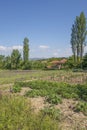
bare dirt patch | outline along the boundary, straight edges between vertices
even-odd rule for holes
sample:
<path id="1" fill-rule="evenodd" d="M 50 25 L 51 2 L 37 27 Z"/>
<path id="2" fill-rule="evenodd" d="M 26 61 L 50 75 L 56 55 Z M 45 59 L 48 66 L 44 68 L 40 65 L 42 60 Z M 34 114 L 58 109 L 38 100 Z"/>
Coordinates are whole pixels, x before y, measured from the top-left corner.
<path id="1" fill-rule="evenodd" d="M 35 112 L 38 112 L 46 106 L 47 105 L 43 102 L 45 102 L 45 98 L 43 97 L 40 97 L 36 98 L 29 98 L 31 102 L 32 105 L 32 109 L 33 108 Z"/>
<path id="2" fill-rule="evenodd" d="M 25 93 L 28 91 L 31 91 L 32 89 L 28 87 L 23 87 L 20 93 L 18 94 L 22 96 L 26 94 Z"/>
<path id="3" fill-rule="evenodd" d="M 79 112 L 79 113 L 73 111 L 73 110 L 75 106 L 78 102 L 79 101 L 75 101 L 71 99 L 64 99 L 62 103 L 63 104 L 59 104 L 55 106 L 56 108 L 60 109 L 63 114 L 62 123 L 61 121 L 61 126 L 65 128 L 62 129 L 67 130 L 73 130 L 71 129 L 82 130 L 84 128 L 86 130 L 87 130 L 87 115 L 86 117 L 83 113 Z"/>
<path id="4" fill-rule="evenodd" d="M 75 106 L 75 105 L 79 102 L 71 99 L 63 99 L 63 102 L 61 104 L 55 105 L 55 108 L 60 109 L 61 112 L 63 116 L 60 122 L 60 128 L 63 130 L 74 130 L 72 129 L 79 130 L 83 130 L 81 129 L 87 130 L 87 116 L 86 116 L 82 113 L 80 112 L 78 113 L 73 110 Z M 29 98 L 30 102 L 31 100 L 32 107 L 36 113 L 38 112 L 45 107 L 51 105 L 47 103 L 45 103 L 45 98 L 43 97 L 39 97 L 37 98 Z"/>

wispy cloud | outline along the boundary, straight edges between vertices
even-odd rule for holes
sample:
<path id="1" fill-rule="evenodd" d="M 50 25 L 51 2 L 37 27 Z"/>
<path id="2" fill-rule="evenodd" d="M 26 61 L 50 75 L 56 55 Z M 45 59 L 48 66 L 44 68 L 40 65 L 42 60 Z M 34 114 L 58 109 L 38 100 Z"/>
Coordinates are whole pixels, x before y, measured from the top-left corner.
<path id="1" fill-rule="evenodd" d="M 54 51 L 53 56 L 58 56 L 58 54 L 59 53 L 55 52 Z"/>
<path id="2" fill-rule="evenodd" d="M 15 49 L 22 50 L 23 48 L 24 47 L 19 45 L 17 46 L 12 46 L 8 47 L 4 46 L 0 46 L 0 51 L 6 51 Z"/>
<path id="3" fill-rule="evenodd" d="M 49 46 L 45 45 L 40 45 L 39 48 L 42 49 L 46 49 L 51 48 Z"/>
<path id="4" fill-rule="evenodd" d="M 21 50 L 23 49 L 23 46 L 19 45 L 17 46 L 12 46 L 12 49 L 16 49 Z"/>
<path id="5" fill-rule="evenodd" d="M 2 51 L 6 50 L 6 47 L 4 46 L 0 46 L 0 51 Z"/>
<path id="6" fill-rule="evenodd" d="M 30 48 L 30 57 L 67 57 L 72 55 L 72 51 L 70 47 L 64 48 L 53 48 L 49 46 L 45 45 L 39 45 L 39 47 L 35 48 Z M 6 55 L 10 55 L 13 49 L 18 49 L 21 53 L 22 55 L 23 53 L 23 46 L 19 45 L 15 45 L 13 46 L 8 46 L 10 47 L 4 46 L 0 46 L 0 54 Z M 85 52 L 87 52 L 87 46 L 85 49 Z"/>
<path id="7" fill-rule="evenodd" d="M 19 45 L 16 46 L 8 46 L 10 47 L 4 46 L 0 46 L 0 54 L 5 55 L 10 55 L 13 49 L 18 49 L 21 53 L 23 49 L 23 46 Z"/>

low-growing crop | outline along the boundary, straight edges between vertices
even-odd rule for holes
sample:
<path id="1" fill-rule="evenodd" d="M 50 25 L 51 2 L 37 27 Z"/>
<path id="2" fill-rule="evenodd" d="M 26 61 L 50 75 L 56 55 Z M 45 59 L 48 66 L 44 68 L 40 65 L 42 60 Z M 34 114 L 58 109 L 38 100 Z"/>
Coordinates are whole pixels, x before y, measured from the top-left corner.
<path id="1" fill-rule="evenodd" d="M 82 101 L 80 102 L 75 106 L 74 111 L 79 112 L 85 113 L 83 114 L 87 116 L 87 102 L 84 102 Z"/>
<path id="2" fill-rule="evenodd" d="M 31 97 L 38 97 L 36 96 L 48 97 L 48 101 L 51 103 L 55 102 L 54 103 L 55 105 L 58 101 L 59 102 L 60 97 L 70 99 L 68 98 L 80 99 L 86 101 L 87 101 L 87 84 L 82 85 L 76 84 L 78 85 L 73 85 L 65 83 L 54 82 L 50 81 L 36 80 L 38 81 L 22 82 L 16 82 L 14 85 L 13 89 L 15 92 L 19 92 L 22 86 L 23 87 L 28 87 L 32 89 L 32 91 L 25 92 L 27 93 L 24 95 Z"/>
<path id="3" fill-rule="evenodd" d="M 43 109 L 41 111 L 45 117 L 46 115 L 51 116 L 49 117 L 55 120 L 60 120 L 61 116 L 61 114 L 60 110 L 55 108 L 52 106 L 48 107 L 46 107 Z"/>
<path id="4" fill-rule="evenodd" d="M 43 97 L 49 94 L 47 92 L 46 90 L 41 90 L 33 89 L 35 90 L 27 91 L 25 95 L 25 96 L 32 97 L 36 97 L 40 96 Z"/>
<path id="5" fill-rule="evenodd" d="M 16 93 L 21 91 L 21 87 L 17 85 L 14 85 L 12 89 L 12 91 Z"/>
<path id="6" fill-rule="evenodd" d="M 46 101 L 47 101 L 52 104 L 57 104 L 62 103 L 62 101 L 61 97 L 56 94 L 50 94 L 52 95 L 48 95 L 46 99 Z"/>

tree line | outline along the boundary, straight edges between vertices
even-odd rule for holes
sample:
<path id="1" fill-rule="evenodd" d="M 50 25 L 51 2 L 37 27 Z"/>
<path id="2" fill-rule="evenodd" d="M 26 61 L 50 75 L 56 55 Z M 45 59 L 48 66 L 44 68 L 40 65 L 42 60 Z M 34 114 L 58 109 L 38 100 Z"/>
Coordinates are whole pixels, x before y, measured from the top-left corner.
<path id="1" fill-rule="evenodd" d="M 67 68 L 71 68 L 70 69 L 75 67 L 80 68 L 87 68 L 87 52 L 84 56 L 84 49 L 86 45 L 87 29 L 87 25 L 86 18 L 84 12 L 81 12 L 79 16 L 76 16 L 76 17 L 72 26 L 71 33 L 71 38 L 70 42 L 73 54 L 71 57 L 67 58 L 67 62 L 66 64 Z M 23 43 L 23 57 L 21 54 L 18 49 L 13 49 L 11 55 L 9 56 L 0 55 L 0 69 L 45 69 L 48 64 L 49 66 L 49 61 L 52 60 L 56 59 L 54 58 L 45 59 L 45 62 L 44 62 L 41 60 L 33 61 L 29 60 L 29 50 L 30 52 L 29 43 L 29 39 L 26 37 L 25 36 Z M 57 57 L 56 61 L 58 59 Z"/>
<path id="2" fill-rule="evenodd" d="M 11 55 L 10 56 L 6 56 L 6 58 L 4 55 L 0 55 L 0 68 L 7 69 L 17 69 L 21 67 L 23 69 L 27 69 L 27 66 L 29 66 L 29 39 L 26 37 L 25 36 L 23 43 L 23 59 L 21 55 L 21 54 L 18 49 L 13 49 Z"/>
<path id="3" fill-rule="evenodd" d="M 0 55 L 0 69 L 9 69 L 9 70 L 13 69 L 11 70 L 15 69 L 13 70 L 19 69 L 23 70 L 38 69 L 44 69 L 46 65 L 45 63 L 41 62 L 41 60 L 35 61 L 31 60 L 33 61 L 30 60 L 29 55 L 30 48 L 29 47 L 29 39 L 26 37 L 25 36 L 23 43 L 23 57 L 21 54 L 18 49 L 13 49 L 11 55 L 9 56 Z"/>

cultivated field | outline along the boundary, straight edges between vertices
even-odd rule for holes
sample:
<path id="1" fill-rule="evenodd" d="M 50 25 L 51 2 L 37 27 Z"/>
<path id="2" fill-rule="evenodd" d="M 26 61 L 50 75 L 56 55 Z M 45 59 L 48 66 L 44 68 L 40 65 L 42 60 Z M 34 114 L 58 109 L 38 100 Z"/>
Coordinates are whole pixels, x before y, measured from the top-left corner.
<path id="1" fill-rule="evenodd" d="M 22 70 L 17 70 L 11 71 L 13 70 L 9 71 L 5 70 L 0 70 L 0 84 L 5 84 L 14 83 L 16 81 L 20 81 L 35 80 L 35 79 L 38 80 L 40 79 L 45 80 L 60 82 L 63 82 L 77 84 L 82 84 L 87 83 L 87 72 L 76 72 L 68 71 L 58 70 L 52 71 L 54 70 L 50 71 L 42 71 L 38 70 L 34 71 L 36 70 L 32 71 L 33 70 L 29 71 L 26 70 L 22 71 L 24 70 L 20 71 Z"/>
<path id="2" fill-rule="evenodd" d="M 41 70 L 35 71 L 19 71 L 21 70 L 14 71 L 10 70 L 12 71 L 1 70 L 0 73 L 0 130 L 87 130 L 87 73 L 85 72 L 76 72 L 60 70 L 50 71 L 39 71 Z"/>

